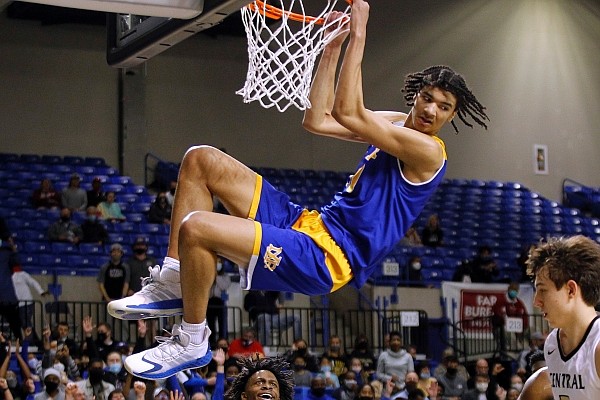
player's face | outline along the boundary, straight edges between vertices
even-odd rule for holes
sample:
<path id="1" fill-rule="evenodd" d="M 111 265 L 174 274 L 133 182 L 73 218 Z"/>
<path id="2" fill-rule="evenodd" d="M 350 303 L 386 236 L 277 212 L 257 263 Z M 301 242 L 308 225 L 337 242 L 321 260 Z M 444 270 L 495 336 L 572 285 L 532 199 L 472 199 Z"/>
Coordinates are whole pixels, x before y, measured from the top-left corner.
<path id="1" fill-rule="evenodd" d="M 561 319 L 569 312 L 564 308 L 568 301 L 568 295 L 566 286 L 564 286 L 560 289 L 557 290 L 554 283 L 550 279 L 548 275 L 547 269 L 543 268 L 537 273 L 535 280 L 535 285 L 536 291 L 534 297 L 534 306 L 540 308 L 544 318 L 545 318 L 552 327 L 561 327 Z"/>
<path id="2" fill-rule="evenodd" d="M 280 396 L 279 389 L 280 391 L 279 384 L 275 376 L 271 371 L 262 370 L 253 374 L 249 379 L 246 385 L 246 389 L 242 396 L 243 400 L 258 400 L 262 399 L 267 400 L 279 400 Z"/>
<path id="3" fill-rule="evenodd" d="M 436 135 L 446 122 L 450 121 L 455 116 L 456 112 L 457 99 L 453 94 L 437 87 L 431 86 L 426 86 L 417 94 L 413 108 L 411 112 L 413 128 L 421 132 L 431 135 Z"/>

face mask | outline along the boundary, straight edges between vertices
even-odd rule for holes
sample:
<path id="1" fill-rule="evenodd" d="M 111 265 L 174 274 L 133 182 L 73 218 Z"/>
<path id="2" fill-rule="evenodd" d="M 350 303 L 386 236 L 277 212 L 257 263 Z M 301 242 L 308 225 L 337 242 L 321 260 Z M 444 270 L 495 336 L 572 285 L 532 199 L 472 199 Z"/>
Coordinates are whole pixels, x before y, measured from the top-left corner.
<path id="1" fill-rule="evenodd" d="M 512 300 L 516 299 L 518 295 L 518 292 L 515 290 L 509 290 L 508 293 L 508 297 Z"/>
<path id="2" fill-rule="evenodd" d="M 417 388 L 417 383 L 415 382 L 408 382 L 405 384 L 405 388 L 406 388 L 408 392 L 410 392 Z"/>
<path id="3" fill-rule="evenodd" d="M 368 396 L 360 396 L 359 395 L 358 400 L 372 400 L 375 398 Z"/>
<path id="4" fill-rule="evenodd" d="M 311 389 L 312 394 L 317 397 L 322 397 L 325 393 L 325 388 L 313 388 L 315 389 Z"/>
<path id="5" fill-rule="evenodd" d="M 415 270 L 420 270 L 421 268 L 421 263 L 417 262 L 413 263 L 412 263 L 411 267 Z"/>
<path id="6" fill-rule="evenodd" d="M 54 358 L 56 356 L 57 350 L 55 349 L 51 349 L 48 351 L 49 353 L 50 358 Z"/>
<path id="7" fill-rule="evenodd" d="M 88 221 L 93 222 L 95 222 L 97 220 L 97 216 L 93 215 L 89 215 L 91 216 L 88 216 Z"/>
<path id="8" fill-rule="evenodd" d="M 305 366 L 302 364 L 294 364 L 294 369 L 297 371 L 303 370 Z"/>
<path id="9" fill-rule="evenodd" d="M 330 348 L 332 352 L 339 352 L 340 350 L 340 346 L 336 346 L 338 345 L 334 346 L 331 346 Z"/>
<path id="10" fill-rule="evenodd" d="M 421 373 L 420 376 L 421 379 L 429 379 L 431 376 L 431 374 L 429 373 Z"/>
<path id="11" fill-rule="evenodd" d="M 302 356 L 306 355 L 307 351 L 307 349 L 305 348 L 300 348 L 296 350 L 296 354 L 300 356 Z"/>
<path id="12" fill-rule="evenodd" d="M 110 365 L 109 366 L 109 371 L 115 374 L 117 374 L 121 371 L 122 367 L 123 366 L 119 363 L 115 363 Z"/>
<path id="13" fill-rule="evenodd" d="M 481 382 L 476 384 L 476 389 L 480 392 L 482 393 L 486 392 L 488 387 L 488 383 L 485 382 L 481 383 Z"/>
<path id="14" fill-rule="evenodd" d="M 245 339 L 243 341 L 243 346 L 246 347 L 250 346 L 253 342 L 253 340 L 249 340 Z"/>
<path id="15" fill-rule="evenodd" d="M 104 372 L 102 368 L 99 368 L 95 367 L 97 368 L 91 368 L 89 371 L 89 380 L 92 384 L 96 384 L 102 381 L 103 372 Z"/>
<path id="16" fill-rule="evenodd" d="M 98 333 L 97 336 L 98 341 L 103 342 L 106 340 L 107 336 L 107 334 L 105 333 Z"/>
<path id="17" fill-rule="evenodd" d="M 8 387 L 12 389 L 14 389 L 17 385 L 17 379 L 16 377 L 12 377 L 8 378 L 8 376 L 6 379 Z"/>
<path id="18" fill-rule="evenodd" d="M 228 383 L 232 383 L 234 379 L 234 377 L 227 377 L 226 380 Z"/>
<path id="19" fill-rule="evenodd" d="M 368 343 L 363 341 L 357 344 L 357 349 L 364 350 L 366 350 L 368 347 Z"/>
<path id="20" fill-rule="evenodd" d="M 59 383 L 54 381 L 46 380 L 48 381 L 44 381 L 46 393 L 51 394 L 57 390 L 59 385 Z"/>
<path id="21" fill-rule="evenodd" d="M 146 249 L 144 248 L 136 248 L 135 250 L 134 248 L 134 253 L 140 255 L 146 253 Z"/>
<path id="22" fill-rule="evenodd" d="M 38 360 L 34 358 L 28 361 L 28 366 L 29 364 L 30 369 L 35 370 L 38 364 Z"/>
<path id="23" fill-rule="evenodd" d="M 447 371 L 448 375 L 455 375 L 457 372 L 457 368 L 449 368 L 451 367 L 447 368 Z"/>
<path id="24" fill-rule="evenodd" d="M 354 374 L 359 374 L 361 372 L 362 368 L 360 367 L 352 367 L 352 371 L 356 373 Z"/>
<path id="25" fill-rule="evenodd" d="M 325 372 L 329 372 L 331 371 L 331 367 L 329 366 L 322 366 L 321 369 L 322 372 L 327 373 Z"/>
<path id="26" fill-rule="evenodd" d="M 63 372 L 65 371 L 65 368 L 63 364 L 61 363 L 57 363 L 53 365 L 53 368 L 62 373 Z"/>
<path id="27" fill-rule="evenodd" d="M 173 188 L 171 190 L 170 188 L 170 192 L 173 196 L 174 195 L 176 190 L 177 189 Z"/>
<path id="28" fill-rule="evenodd" d="M 357 382 L 356 380 L 348 379 L 350 380 L 345 380 L 345 386 L 350 389 L 356 386 Z"/>
<path id="29" fill-rule="evenodd" d="M 515 383 L 511 385 L 511 387 L 519 391 L 520 392 L 521 392 L 523 388 L 523 384 L 521 383 Z"/>
<path id="30" fill-rule="evenodd" d="M 60 217 L 61 221 L 64 222 L 68 222 L 70 221 L 70 217 L 64 216 Z"/>

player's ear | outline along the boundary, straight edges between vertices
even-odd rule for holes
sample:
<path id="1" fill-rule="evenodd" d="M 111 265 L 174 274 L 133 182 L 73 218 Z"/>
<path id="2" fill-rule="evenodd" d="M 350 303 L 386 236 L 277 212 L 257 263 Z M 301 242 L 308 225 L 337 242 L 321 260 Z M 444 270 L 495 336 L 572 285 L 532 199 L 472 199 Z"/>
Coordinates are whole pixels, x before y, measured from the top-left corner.
<path id="1" fill-rule="evenodd" d="M 576 294 L 578 290 L 578 286 L 576 282 L 572 280 L 570 280 L 566 283 L 567 293 L 569 296 L 570 297 L 574 297 Z"/>

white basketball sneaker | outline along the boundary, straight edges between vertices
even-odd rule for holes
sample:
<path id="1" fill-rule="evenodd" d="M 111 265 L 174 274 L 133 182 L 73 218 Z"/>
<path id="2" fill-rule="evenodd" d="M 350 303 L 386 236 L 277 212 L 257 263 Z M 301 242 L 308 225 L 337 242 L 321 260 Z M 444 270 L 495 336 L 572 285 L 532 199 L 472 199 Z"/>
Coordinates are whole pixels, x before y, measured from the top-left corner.
<path id="1" fill-rule="evenodd" d="M 171 281 L 160 277 L 160 269 L 159 265 L 154 267 L 149 267 L 150 276 L 143 279 L 142 284 L 142 289 L 131 296 L 109 302 L 107 308 L 110 315 L 118 319 L 133 320 L 179 315 L 183 313 L 183 306 L 180 282 Z"/>
<path id="2" fill-rule="evenodd" d="M 135 353 L 127 357 L 124 363 L 127 370 L 132 374 L 139 377 L 147 379 L 159 379 L 166 378 L 186 369 L 200 368 L 208 364 L 212 358 L 212 354 L 209 347 L 208 340 L 211 333 L 210 329 L 206 326 L 202 343 L 198 345 L 191 343 L 191 337 L 189 333 L 182 330 L 180 326 L 175 323 L 170 337 L 155 337 L 161 343 L 156 347 L 144 351 L 139 353 Z"/>

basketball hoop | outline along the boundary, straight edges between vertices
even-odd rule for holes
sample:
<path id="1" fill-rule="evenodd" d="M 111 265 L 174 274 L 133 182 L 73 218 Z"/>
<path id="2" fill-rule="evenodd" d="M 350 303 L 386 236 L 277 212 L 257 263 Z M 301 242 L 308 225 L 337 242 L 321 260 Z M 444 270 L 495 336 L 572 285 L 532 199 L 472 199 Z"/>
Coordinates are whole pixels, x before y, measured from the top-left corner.
<path id="1" fill-rule="evenodd" d="M 345 6 L 345 10 L 340 10 L 346 17 L 327 23 L 326 16 L 335 9 L 338 0 L 320 0 L 327 3 L 325 8 L 310 16 L 301 0 L 272 0 L 282 6 L 276 7 L 259 0 L 255 1 L 242 9 L 242 18 L 247 35 L 249 60 L 248 71 L 244 87 L 235 93 L 242 96 L 245 103 L 257 101 L 265 108 L 276 107 L 281 113 L 293 104 L 301 111 L 311 107 L 309 96 L 312 80 L 312 75 L 316 59 L 325 46 L 339 34 L 348 28 L 345 24 L 350 13 L 350 6 Z M 277 20 L 272 29 L 267 22 L 267 18 Z M 311 5 L 319 0 L 309 0 Z M 324 33 L 331 28 L 330 32 Z"/>

